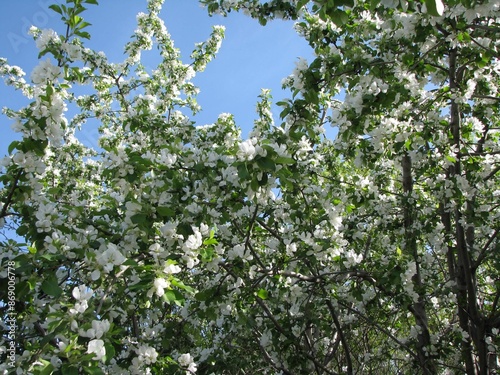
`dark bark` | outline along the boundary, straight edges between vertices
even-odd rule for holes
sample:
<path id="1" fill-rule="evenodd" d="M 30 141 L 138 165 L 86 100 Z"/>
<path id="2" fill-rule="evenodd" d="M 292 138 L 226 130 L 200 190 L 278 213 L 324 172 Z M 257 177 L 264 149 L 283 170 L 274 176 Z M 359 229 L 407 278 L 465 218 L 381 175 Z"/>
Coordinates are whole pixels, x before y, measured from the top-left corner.
<path id="1" fill-rule="evenodd" d="M 475 272 L 477 265 L 472 258 L 472 254 L 475 244 L 475 231 L 472 225 L 474 214 L 474 197 L 467 200 L 460 194 L 455 199 L 453 212 L 454 226 L 454 232 L 456 243 L 456 270 L 455 275 L 459 320 L 461 328 L 470 335 L 474 348 L 469 343 L 464 346 L 462 352 L 467 374 L 473 375 L 477 374 L 488 375 L 488 350 L 486 342 L 487 326 L 487 320 L 481 313 L 478 305 L 476 276 Z M 460 106 L 454 99 L 450 100 L 450 122 L 451 144 L 457 152 L 455 163 L 449 168 L 448 175 L 451 181 L 454 181 L 456 176 L 461 176 L 462 172 L 461 133 L 461 117 Z M 462 77 L 458 75 L 458 52 L 454 47 L 449 54 L 449 73 L 450 91 L 457 91 L 460 87 L 460 81 Z M 474 363 L 472 356 L 472 349 L 476 352 L 476 363 Z M 480 140 L 477 151 L 482 151 L 482 144 Z M 465 214 L 461 209 L 465 205 Z"/>
<path id="2" fill-rule="evenodd" d="M 460 202 L 455 202 L 454 219 L 455 228 L 454 233 L 451 227 L 451 214 L 450 217 L 450 234 L 454 234 L 456 241 L 456 246 L 454 250 L 454 260 L 456 263 L 456 269 L 454 273 L 456 285 L 455 293 L 457 297 L 459 322 L 461 329 L 471 335 L 471 328 L 468 313 L 467 272 L 466 267 L 468 257 L 467 252 L 463 238 L 463 229 L 459 221 L 461 219 L 458 206 Z M 450 132 L 452 136 L 451 145 L 456 146 L 458 152 L 460 149 L 460 116 L 459 107 L 455 100 L 452 99 L 450 105 Z M 450 90 L 455 90 L 459 88 L 456 80 L 457 72 L 457 49 L 451 49 L 449 56 L 449 74 Z M 475 375 L 475 368 L 472 356 L 472 346 L 468 337 L 462 351 L 462 357 L 465 363 L 467 375 Z M 460 157 L 458 154 L 456 161 L 449 169 L 447 177 L 453 181 L 455 177 L 460 174 L 461 164 Z"/>
<path id="3" fill-rule="evenodd" d="M 414 222 L 415 218 L 414 205 L 412 198 L 413 186 L 412 163 L 410 156 L 406 154 L 402 160 L 403 188 L 405 200 L 403 204 L 405 234 L 406 236 L 406 252 L 411 255 L 416 265 L 416 272 L 412 279 L 415 291 L 418 295 L 418 300 L 410 306 L 410 310 L 414 317 L 419 330 L 417 338 L 417 353 L 419 365 L 424 374 L 436 374 L 436 367 L 426 350 L 430 348 L 431 343 L 428 322 L 428 318 L 425 306 L 425 289 L 422 282 L 419 263 L 417 247 L 417 235 L 414 231 Z"/>

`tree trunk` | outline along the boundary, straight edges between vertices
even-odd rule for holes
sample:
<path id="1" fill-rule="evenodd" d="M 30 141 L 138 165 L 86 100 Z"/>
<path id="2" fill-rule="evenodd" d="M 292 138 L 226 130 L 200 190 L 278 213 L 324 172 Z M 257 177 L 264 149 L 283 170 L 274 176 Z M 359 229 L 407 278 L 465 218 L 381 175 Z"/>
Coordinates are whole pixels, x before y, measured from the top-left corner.
<path id="1" fill-rule="evenodd" d="M 413 189 L 412 162 L 410 156 L 406 154 L 402 158 L 403 187 L 404 195 L 406 200 L 403 205 L 405 234 L 406 238 L 406 250 L 412 257 L 416 265 L 416 272 L 412 279 L 415 291 L 418 295 L 418 300 L 411 305 L 410 310 L 414 317 L 419 330 L 417 338 L 417 354 L 420 367 L 424 374 L 435 374 L 436 370 L 435 366 L 426 349 L 429 349 L 431 344 L 428 323 L 428 319 L 425 307 L 425 288 L 423 287 L 419 264 L 417 246 L 417 238 L 414 229 L 414 204 L 411 197 Z"/>
<path id="2" fill-rule="evenodd" d="M 488 353 L 486 341 L 486 321 L 484 316 L 480 313 L 477 300 L 477 287 L 475 271 L 471 257 L 471 252 L 474 247 L 474 228 L 468 225 L 472 220 L 473 214 L 473 200 L 470 199 L 466 202 L 462 194 L 455 196 L 454 209 L 454 217 L 456 248 L 456 262 L 457 268 L 455 276 L 459 319 L 461 328 L 470 335 L 474 348 L 467 342 L 462 352 L 467 374 L 473 375 L 477 374 L 488 375 Z M 452 181 L 462 174 L 461 147 L 461 116 L 459 104 L 452 98 L 450 102 L 450 131 L 452 135 L 451 145 L 457 152 L 455 163 L 449 168 L 448 178 Z M 454 92 L 460 88 L 460 82 L 457 82 L 457 64 L 458 52 L 454 47 L 449 54 L 449 73 L 450 91 Z M 473 348 L 476 352 L 477 362 L 475 366 L 472 360 L 473 354 Z M 466 216 L 461 210 L 464 204 L 466 205 Z"/>

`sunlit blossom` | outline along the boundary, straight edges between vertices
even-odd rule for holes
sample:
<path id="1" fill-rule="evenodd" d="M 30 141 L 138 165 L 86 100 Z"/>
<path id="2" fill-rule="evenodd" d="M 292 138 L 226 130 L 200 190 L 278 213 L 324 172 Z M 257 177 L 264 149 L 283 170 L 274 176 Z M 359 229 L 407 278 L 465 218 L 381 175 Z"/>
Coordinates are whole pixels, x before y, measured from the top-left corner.
<path id="1" fill-rule="evenodd" d="M 40 61 L 38 65 L 34 68 L 31 74 L 31 80 L 36 84 L 51 83 L 57 79 L 60 75 L 60 68 L 57 66 L 52 64 L 51 60 L 48 58 L 45 60 Z"/>
<path id="2" fill-rule="evenodd" d="M 256 149 L 254 145 L 254 141 L 250 139 L 249 139 L 239 144 L 239 146 L 238 157 L 242 160 L 252 160 L 254 157 L 256 153 Z"/>
<path id="3" fill-rule="evenodd" d="M 104 346 L 104 341 L 99 339 L 95 339 L 90 341 L 89 340 L 87 353 L 92 354 L 90 353 L 94 353 L 96 355 L 92 359 L 99 361 L 99 360 L 103 360 L 105 355 L 106 355 L 106 350 Z"/>

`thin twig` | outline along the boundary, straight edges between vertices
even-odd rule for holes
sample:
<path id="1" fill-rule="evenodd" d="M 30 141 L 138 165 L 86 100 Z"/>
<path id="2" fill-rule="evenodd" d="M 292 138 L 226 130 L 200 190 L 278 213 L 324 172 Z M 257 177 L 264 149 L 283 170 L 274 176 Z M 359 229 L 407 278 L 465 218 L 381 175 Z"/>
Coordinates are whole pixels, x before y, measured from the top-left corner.
<path id="1" fill-rule="evenodd" d="M 22 170 L 19 170 L 15 178 L 8 195 L 5 203 L 4 204 L 0 213 L 0 218 L 7 217 L 6 213 L 12 201 L 12 199 L 14 192 L 17 187 L 17 184 L 22 174 Z"/>

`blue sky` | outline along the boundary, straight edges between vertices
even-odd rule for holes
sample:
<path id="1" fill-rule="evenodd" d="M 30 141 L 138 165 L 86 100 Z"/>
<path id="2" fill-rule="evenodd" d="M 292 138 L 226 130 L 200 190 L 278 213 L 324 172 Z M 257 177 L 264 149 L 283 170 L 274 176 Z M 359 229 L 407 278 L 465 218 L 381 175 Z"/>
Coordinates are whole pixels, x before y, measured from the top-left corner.
<path id="1" fill-rule="evenodd" d="M 196 0 L 166 0 L 161 15 L 186 63 L 195 43 L 206 40 L 211 31 L 211 25 L 226 25 L 226 37 L 217 58 L 208 65 L 207 69 L 196 77 L 195 82 L 201 90 L 198 101 L 203 111 L 194 118 L 198 125 L 213 123 L 221 112 L 234 113 L 237 125 L 242 127 L 244 137 L 251 128 L 256 115 L 255 106 L 261 88 L 271 88 L 275 102 L 289 94 L 281 90 L 281 80 L 292 72 L 297 57 L 311 58 L 312 52 L 307 43 L 296 35 L 292 22 L 274 21 L 263 27 L 257 21 L 240 14 L 231 13 L 227 19 L 219 16 L 209 17 Z M 32 69 L 37 63 L 37 52 L 33 40 L 26 34 L 31 24 L 41 28 L 51 28 L 62 34 L 64 29 L 58 15 L 47 8 L 55 0 L 25 0 L 21 1 L 0 1 L 0 56 L 7 58 L 10 65 L 18 65 L 26 72 L 28 80 Z M 136 26 L 135 17 L 138 12 L 146 10 L 146 0 L 100 0 L 99 6 L 89 5 L 83 17 L 93 25 L 88 29 L 92 36 L 86 46 L 106 53 L 110 61 L 118 62 L 123 60 L 123 47 L 130 38 Z M 6 106 L 16 109 L 27 103 L 20 94 L 0 83 L 0 107 Z M 10 129 L 11 121 L 2 115 L 0 119 L 0 157 L 6 154 L 7 145 L 17 136 Z M 143 61 L 147 67 L 149 61 Z"/>

